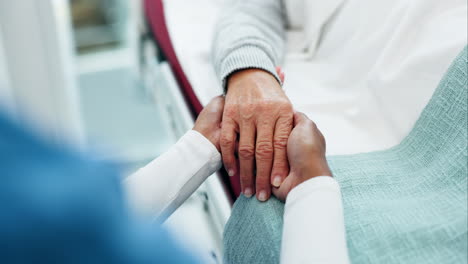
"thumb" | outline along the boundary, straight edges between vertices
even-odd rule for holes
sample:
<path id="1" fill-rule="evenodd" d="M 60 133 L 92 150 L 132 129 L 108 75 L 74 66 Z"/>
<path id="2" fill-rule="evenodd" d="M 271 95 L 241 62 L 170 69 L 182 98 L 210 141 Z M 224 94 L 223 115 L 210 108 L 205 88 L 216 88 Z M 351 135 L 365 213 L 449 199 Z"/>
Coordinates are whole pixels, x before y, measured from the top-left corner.
<path id="1" fill-rule="evenodd" d="M 274 187 L 272 189 L 272 193 L 281 201 L 285 202 L 288 195 L 293 186 L 293 183 L 294 177 L 291 172 L 284 180 L 278 188 Z"/>
<path id="2" fill-rule="evenodd" d="M 307 119 L 308 121 L 308 118 L 304 113 L 300 112 L 295 112 L 294 115 L 294 127 L 301 123 L 306 121 Z"/>
<path id="3" fill-rule="evenodd" d="M 221 122 L 224 106 L 224 104 L 225 100 L 223 96 L 217 96 L 212 99 L 204 109 L 204 110 L 208 112 L 208 114 L 212 120 L 213 121 L 217 122 Z"/>

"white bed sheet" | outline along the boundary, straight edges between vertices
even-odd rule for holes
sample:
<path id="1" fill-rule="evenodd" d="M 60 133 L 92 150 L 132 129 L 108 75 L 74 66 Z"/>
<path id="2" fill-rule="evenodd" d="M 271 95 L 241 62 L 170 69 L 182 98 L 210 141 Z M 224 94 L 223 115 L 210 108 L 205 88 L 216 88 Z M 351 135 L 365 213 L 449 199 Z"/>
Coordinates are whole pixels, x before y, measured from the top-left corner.
<path id="1" fill-rule="evenodd" d="M 222 90 L 217 80 L 210 58 L 212 39 L 215 29 L 215 25 L 222 2 L 218 0 L 164 0 L 165 11 L 168 29 L 178 58 L 187 76 L 202 104 L 206 104 L 215 96 L 222 94 Z"/>
<path id="2" fill-rule="evenodd" d="M 458 27 L 462 33 L 455 31 L 446 33 L 460 33 L 458 39 L 447 44 L 448 52 L 440 54 L 436 59 L 438 66 L 430 69 L 432 74 L 428 79 L 424 89 L 409 92 L 412 97 L 409 101 L 405 94 L 408 90 L 398 88 L 399 83 L 393 84 L 398 89 L 383 91 L 384 97 L 375 96 L 376 91 L 368 91 L 367 86 L 380 87 L 378 80 L 374 84 L 358 83 L 354 86 L 366 86 L 366 89 L 347 89 L 345 82 L 341 83 L 341 87 L 337 87 L 336 81 L 330 85 L 323 82 L 323 75 L 339 73 L 340 69 L 336 71 L 327 67 L 327 62 L 323 63 L 319 61 L 311 65 L 290 54 L 286 58 L 283 68 L 286 74 L 285 89 L 293 104 L 296 109 L 305 113 L 316 122 L 326 138 L 328 154 L 347 154 L 385 149 L 398 144 L 410 130 L 423 108 L 430 98 L 442 74 L 459 51 L 466 43 L 466 34 L 462 27 Z M 175 49 L 183 68 L 201 101 L 204 105 L 213 97 L 222 93 L 210 60 L 210 53 L 214 29 L 218 14 L 223 1 L 217 0 L 166 0 L 165 3 L 168 26 Z M 390 117 L 388 111 L 396 111 L 399 103 L 405 106 L 403 115 L 398 116 L 397 122 Z M 289 32 L 289 40 L 300 39 L 300 35 L 296 32 Z M 352 53 L 343 59 L 356 59 Z M 333 45 L 329 45 L 328 49 L 321 53 L 328 53 Z M 288 47 L 295 47 L 294 43 L 288 43 Z M 382 11 L 386 11 L 386 7 L 379 7 Z M 336 59 L 340 59 L 338 55 L 332 54 Z M 435 62 L 433 58 L 426 63 Z M 398 102 L 392 106 L 393 101 Z"/>
<path id="3" fill-rule="evenodd" d="M 385 122 L 368 127 L 369 121 L 356 118 L 360 111 L 359 106 L 352 104 L 345 95 L 341 100 L 335 97 L 331 103 L 320 103 L 319 101 L 330 101 L 324 98 L 336 96 L 323 89 L 297 89 L 297 87 L 304 87 L 304 83 L 300 81 L 301 76 L 308 76 L 305 72 L 308 68 L 305 62 L 297 59 L 285 60 L 284 70 L 286 74 L 285 88 L 287 93 L 296 109 L 305 113 L 318 124 L 327 140 L 327 148 L 328 154 L 346 154 L 383 149 L 398 143 L 399 138 L 389 133 L 390 127 L 386 127 Z M 222 1 L 206 0 L 170 0 L 165 2 L 165 9 L 168 28 L 176 52 L 183 68 L 197 95 L 203 104 L 208 103 L 211 98 L 223 92 L 218 81 L 211 63 L 210 55 L 215 25 L 221 7 Z M 304 103 L 303 98 L 310 98 L 310 104 Z M 374 116 L 367 119 L 380 120 Z M 296 39 L 301 39 L 295 33 Z"/>

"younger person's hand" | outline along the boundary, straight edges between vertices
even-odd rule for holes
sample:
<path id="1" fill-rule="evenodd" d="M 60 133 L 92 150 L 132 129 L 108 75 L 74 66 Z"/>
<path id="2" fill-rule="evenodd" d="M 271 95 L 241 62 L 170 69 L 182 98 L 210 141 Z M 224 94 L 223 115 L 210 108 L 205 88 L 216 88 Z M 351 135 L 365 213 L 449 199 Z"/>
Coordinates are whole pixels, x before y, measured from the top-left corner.
<path id="1" fill-rule="evenodd" d="M 213 143 L 220 152 L 220 146 L 219 141 L 221 130 L 221 123 L 224 106 L 224 96 L 217 96 L 210 101 L 206 107 L 202 110 L 197 119 L 193 128 L 196 131 L 200 133 L 212 143 Z"/>
<path id="2" fill-rule="evenodd" d="M 279 188 L 273 188 L 273 194 L 280 200 L 285 201 L 290 191 L 298 185 L 316 176 L 332 176 L 331 172 L 328 166 L 325 155 L 326 151 L 326 145 L 324 137 L 313 121 L 310 120 L 307 116 L 302 113 L 296 112 L 294 115 L 294 127 L 289 137 L 287 145 L 287 151 L 290 168 L 290 172 Z"/>

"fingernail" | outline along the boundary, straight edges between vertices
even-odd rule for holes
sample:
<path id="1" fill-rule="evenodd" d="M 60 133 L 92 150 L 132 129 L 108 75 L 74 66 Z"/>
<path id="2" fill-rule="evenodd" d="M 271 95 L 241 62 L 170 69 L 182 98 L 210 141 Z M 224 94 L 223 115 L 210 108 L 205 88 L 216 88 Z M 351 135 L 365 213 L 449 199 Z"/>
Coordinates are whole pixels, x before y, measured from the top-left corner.
<path id="1" fill-rule="evenodd" d="M 246 188 L 244 191 L 244 196 L 247 196 L 245 197 L 250 198 L 252 195 L 252 189 L 250 188 Z"/>
<path id="2" fill-rule="evenodd" d="M 258 196 L 258 199 L 263 202 L 267 200 L 267 195 L 266 191 L 261 191 Z"/>
<path id="3" fill-rule="evenodd" d="M 232 175 L 233 177 L 235 173 L 234 170 L 232 170 L 232 169 L 228 171 L 228 175 L 232 177 Z"/>
<path id="4" fill-rule="evenodd" d="M 281 184 L 282 180 L 281 176 L 275 176 L 274 181 L 273 179 L 273 184 L 275 187 L 279 187 Z"/>

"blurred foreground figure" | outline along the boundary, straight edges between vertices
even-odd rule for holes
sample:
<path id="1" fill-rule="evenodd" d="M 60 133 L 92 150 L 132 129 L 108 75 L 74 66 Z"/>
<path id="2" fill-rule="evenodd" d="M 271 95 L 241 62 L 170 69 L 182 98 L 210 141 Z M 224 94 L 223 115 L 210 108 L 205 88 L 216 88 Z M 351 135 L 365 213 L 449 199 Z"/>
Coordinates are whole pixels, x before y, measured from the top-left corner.
<path id="1" fill-rule="evenodd" d="M 152 227 L 147 223 L 137 220 L 127 209 L 121 185 L 121 180 L 117 168 L 91 160 L 69 150 L 46 144 L 4 116 L 0 114 L 0 173 L 2 181 L 0 186 L 0 258 L 2 263 L 157 263 L 197 263 L 194 257 L 179 249 L 165 231 L 158 227 Z"/>

